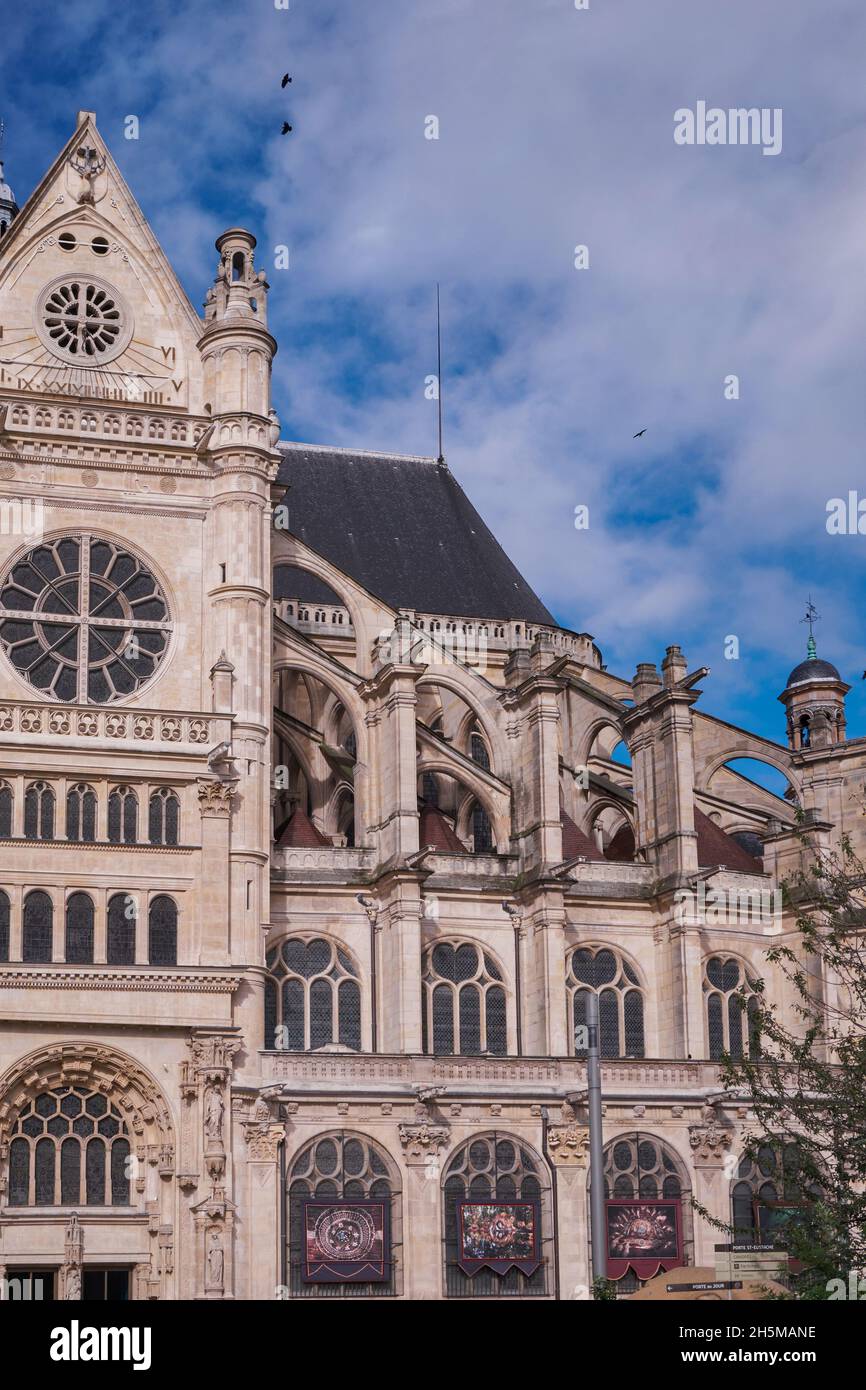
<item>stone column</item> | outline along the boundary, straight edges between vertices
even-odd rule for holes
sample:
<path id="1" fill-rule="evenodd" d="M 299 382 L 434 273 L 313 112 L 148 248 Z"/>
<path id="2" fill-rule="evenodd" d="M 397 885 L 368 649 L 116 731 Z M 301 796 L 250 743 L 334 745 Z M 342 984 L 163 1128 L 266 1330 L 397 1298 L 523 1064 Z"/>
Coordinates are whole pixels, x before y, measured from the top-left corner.
<path id="1" fill-rule="evenodd" d="M 281 1282 L 280 1203 L 281 1198 L 279 1164 L 280 1146 L 285 1137 L 285 1125 L 265 1122 L 244 1125 L 247 1173 L 245 1210 L 243 1214 L 249 1271 L 248 1287 L 242 1295 L 255 1300 L 274 1300 Z"/>
<path id="2" fill-rule="evenodd" d="M 566 1103 L 561 1107 L 561 1122 L 548 1128 L 548 1147 L 556 1175 L 558 1202 L 558 1228 L 556 1235 L 559 1263 L 561 1300 L 583 1300 L 590 1297 L 592 1278 L 589 1262 L 588 1200 L 587 1173 L 589 1132 L 587 1127 L 577 1123 L 572 1106 Z M 551 1271 L 550 1287 L 552 1292 L 554 1281 Z"/>
<path id="3" fill-rule="evenodd" d="M 733 1145 L 734 1133 L 732 1128 L 723 1124 L 717 1106 L 707 1105 L 704 1109 L 700 1123 L 688 1125 L 694 1177 L 694 1198 L 716 1219 L 729 1223 L 731 1219 L 730 1189 L 736 1158 Z M 695 1265 L 713 1265 L 715 1261 L 715 1243 L 728 1243 L 729 1238 L 706 1223 L 699 1215 L 695 1212 L 694 1249 Z"/>
<path id="4" fill-rule="evenodd" d="M 435 1108 L 435 1100 L 444 1088 L 429 1088 L 419 1091 L 413 1122 L 399 1125 L 399 1133 L 406 1169 L 403 1246 L 404 1256 L 404 1297 L 413 1300 L 439 1300 L 442 1296 L 442 1257 L 441 1207 L 442 1199 L 441 1160 L 450 1145 L 450 1128 Z M 411 1240 L 411 1255 L 407 1257 Z"/>

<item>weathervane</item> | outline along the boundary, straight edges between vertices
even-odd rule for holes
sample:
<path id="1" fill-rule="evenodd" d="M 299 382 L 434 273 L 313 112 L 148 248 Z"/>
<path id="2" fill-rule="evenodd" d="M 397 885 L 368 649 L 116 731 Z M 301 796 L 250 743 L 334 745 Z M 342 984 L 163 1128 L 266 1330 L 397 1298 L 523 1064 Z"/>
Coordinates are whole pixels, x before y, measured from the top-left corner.
<path id="1" fill-rule="evenodd" d="M 809 637 L 807 647 L 809 657 L 816 657 L 816 646 L 813 631 L 813 626 L 814 622 L 820 620 L 820 616 L 815 606 L 812 601 L 810 593 L 807 603 L 805 616 L 800 621 L 809 625 Z"/>

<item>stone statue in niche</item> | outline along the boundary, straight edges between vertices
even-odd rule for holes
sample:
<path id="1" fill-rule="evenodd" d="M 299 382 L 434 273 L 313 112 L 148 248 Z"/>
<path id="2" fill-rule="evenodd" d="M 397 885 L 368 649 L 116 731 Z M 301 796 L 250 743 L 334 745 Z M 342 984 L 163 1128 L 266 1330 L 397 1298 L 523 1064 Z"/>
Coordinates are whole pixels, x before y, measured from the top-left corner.
<path id="1" fill-rule="evenodd" d="M 205 1110 L 205 1134 L 208 1140 L 221 1141 L 222 1137 L 224 1110 L 224 1104 L 221 1093 L 217 1087 L 213 1086 L 208 1089 Z"/>
<path id="2" fill-rule="evenodd" d="M 210 1244 L 207 1254 L 207 1283 L 209 1288 L 222 1290 L 224 1283 L 224 1254 L 218 1230 L 214 1229 L 210 1235 Z"/>
<path id="3" fill-rule="evenodd" d="M 66 1300 L 80 1300 L 81 1296 L 81 1274 L 78 1266 L 73 1266 L 68 1270 L 66 1278 Z"/>

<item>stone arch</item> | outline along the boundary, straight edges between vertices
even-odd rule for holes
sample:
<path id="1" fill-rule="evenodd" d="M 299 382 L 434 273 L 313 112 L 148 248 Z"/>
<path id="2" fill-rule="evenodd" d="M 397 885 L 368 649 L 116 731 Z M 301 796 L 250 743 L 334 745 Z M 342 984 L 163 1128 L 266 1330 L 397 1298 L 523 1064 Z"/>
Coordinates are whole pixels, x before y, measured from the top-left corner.
<path id="1" fill-rule="evenodd" d="M 610 728 L 617 736 L 614 746 L 620 742 L 625 741 L 621 725 L 610 715 L 604 715 L 591 723 L 584 735 L 581 745 L 578 763 L 585 766 L 593 754 L 593 747 L 600 733 L 605 729 Z"/>
<path id="2" fill-rule="evenodd" d="M 511 833 L 510 802 L 504 795 L 491 790 L 482 778 L 463 766 L 457 766 L 445 757 L 440 757 L 428 750 L 421 750 L 417 763 L 418 776 L 426 772 L 439 773 L 450 778 L 470 794 L 470 799 L 478 801 L 489 817 L 498 853 L 508 853 Z M 466 825 L 468 821 L 468 810 L 467 797 L 461 800 L 462 831 L 458 828 L 457 835 L 466 839 Z"/>
<path id="3" fill-rule="evenodd" d="M 417 681 L 417 686 L 436 685 L 448 690 L 462 700 L 468 706 L 485 737 L 491 754 L 492 768 L 499 776 L 504 776 L 509 763 L 504 732 L 499 723 L 498 693 L 491 686 L 489 696 L 485 699 L 480 698 L 479 685 L 481 678 L 455 664 L 422 674 Z"/>
<path id="4" fill-rule="evenodd" d="M 692 1176 L 689 1164 L 669 1138 L 651 1130 L 642 1130 L 627 1127 L 606 1141 L 603 1150 L 603 1164 L 606 1196 L 612 1199 L 634 1200 L 644 1196 L 648 1202 L 680 1197 L 682 1260 L 671 1259 L 669 1267 L 694 1264 L 694 1221 L 691 1200 Z M 650 1278 L 660 1268 L 668 1267 L 662 1258 L 654 1269 L 639 1272 L 638 1279 Z M 621 1280 L 630 1274 L 626 1267 L 612 1276 Z M 587 1206 L 590 1198 L 591 1176 L 587 1174 Z M 640 1162 L 650 1157 L 647 1148 L 653 1148 L 652 1163 Z M 618 1263 L 631 1267 L 632 1259 L 626 1258 Z M 674 1193 L 672 1179 L 676 1180 L 679 1191 Z M 626 1163 L 626 1148 L 631 1161 Z M 589 1237 L 590 1225 L 588 1219 L 587 1231 Z"/>
<path id="5" fill-rule="evenodd" d="M 714 776 L 729 762 L 742 758 L 765 763 L 778 771 L 787 779 L 799 796 L 801 788 L 800 779 L 784 750 L 780 748 L 777 753 L 769 754 L 762 744 L 756 747 L 747 742 L 738 742 L 723 752 L 715 755 L 702 764 L 697 774 L 696 790 L 707 792 Z"/>
<path id="6" fill-rule="evenodd" d="M 92 1043 L 58 1043 L 41 1048 L 16 1062 L 0 1078 L 0 1146 L 7 1142 L 10 1129 L 23 1105 L 41 1091 L 68 1086 L 89 1086 L 110 1096 L 123 1114 L 144 1156 L 144 1147 L 156 1145 L 160 1172 L 175 1170 L 175 1131 L 170 1109 L 161 1088 L 153 1076 L 134 1059 L 113 1047 Z"/>
<path id="7" fill-rule="evenodd" d="M 349 613 L 355 635 L 357 666 L 366 675 L 372 674 L 373 644 L 383 627 L 392 628 L 395 620 L 394 612 L 377 601 L 346 575 L 284 531 L 275 531 L 271 560 L 272 571 L 283 563 L 305 571 L 318 578 L 333 590 Z"/>

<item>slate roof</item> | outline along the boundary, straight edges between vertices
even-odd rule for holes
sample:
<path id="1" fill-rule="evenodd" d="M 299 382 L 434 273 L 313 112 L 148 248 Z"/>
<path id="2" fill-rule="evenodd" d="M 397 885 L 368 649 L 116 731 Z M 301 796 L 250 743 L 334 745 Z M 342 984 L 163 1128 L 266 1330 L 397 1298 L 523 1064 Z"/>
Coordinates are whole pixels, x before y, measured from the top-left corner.
<path id="1" fill-rule="evenodd" d="M 740 844 L 717 825 L 695 805 L 694 812 L 697 841 L 698 865 L 702 868 L 723 865 L 730 870 L 758 875 L 764 871 L 762 863 L 749 854 Z"/>
<path id="2" fill-rule="evenodd" d="M 480 618 L 515 620 L 557 626 L 555 619 L 514 566 L 446 466 L 431 459 L 320 448 L 301 444 L 280 444 L 282 461 L 276 482 L 285 485 L 289 532 L 391 607 Z"/>

